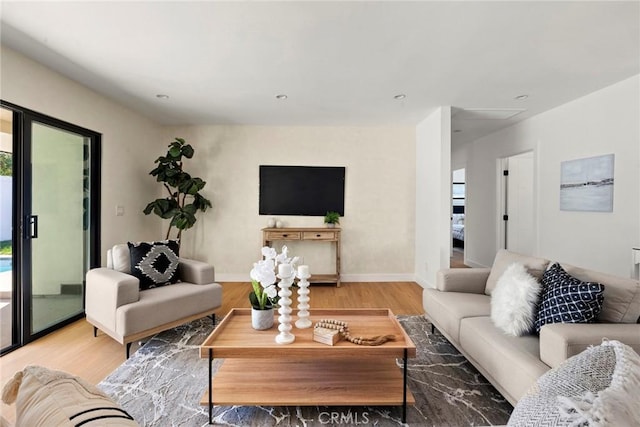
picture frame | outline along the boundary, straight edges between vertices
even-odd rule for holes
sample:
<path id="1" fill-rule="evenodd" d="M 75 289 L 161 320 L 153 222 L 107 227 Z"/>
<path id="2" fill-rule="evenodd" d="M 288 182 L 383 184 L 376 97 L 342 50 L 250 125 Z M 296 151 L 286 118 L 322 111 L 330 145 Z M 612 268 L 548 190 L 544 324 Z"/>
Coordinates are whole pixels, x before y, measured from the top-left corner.
<path id="1" fill-rule="evenodd" d="M 560 193 L 560 211 L 613 212 L 614 179 L 614 166 L 615 158 L 614 154 L 604 155 L 561 162 Z"/>

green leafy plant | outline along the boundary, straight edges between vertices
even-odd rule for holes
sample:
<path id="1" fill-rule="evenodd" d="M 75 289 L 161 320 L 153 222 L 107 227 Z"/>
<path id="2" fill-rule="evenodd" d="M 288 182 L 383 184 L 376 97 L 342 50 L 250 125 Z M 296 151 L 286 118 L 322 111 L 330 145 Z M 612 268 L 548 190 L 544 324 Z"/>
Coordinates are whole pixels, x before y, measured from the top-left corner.
<path id="1" fill-rule="evenodd" d="M 2 151 L 4 152 L 0 152 L 0 176 L 12 176 L 12 166 L 13 168 L 12 159 L 12 154 L 7 152 Z"/>
<path id="2" fill-rule="evenodd" d="M 155 176 L 158 182 L 162 182 L 168 193 L 167 197 L 157 199 L 148 204 L 143 212 L 147 215 L 152 212 L 164 219 L 169 219 L 170 223 L 167 232 L 166 238 L 169 239 L 172 228 L 178 229 L 177 238 L 181 237 L 182 231 L 191 228 L 195 224 L 197 211 L 205 211 L 212 206 L 210 201 L 200 193 L 207 183 L 200 178 L 193 177 L 183 170 L 183 159 L 191 159 L 194 155 L 194 149 L 181 138 L 176 138 L 168 145 L 169 149 L 165 155 L 156 159 L 157 166 L 149 174 Z"/>
<path id="3" fill-rule="evenodd" d="M 249 296 L 249 300 L 253 308 L 257 310 L 263 310 L 272 308 L 276 304 L 278 299 L 276 286 L 275 283 L 268 286 L 264 288 L 258 281 L 252 280 L 253 291 L 250 292 Z"/>
<path id="4" fill-rule="evenodd" d="M 6 240 L 4 241 L 0 241 L 0 255 L 12 255 L 12 241 L 10 240 Z"/>
<path id="5" fill-rule="evenodd" d="M 328 211 L 330 212 L 327 212 L 324 218 L 324 223 L 329 224 L 339 224 L 340 216 L 341 215 L 337 212 L 333 211 Z"/>

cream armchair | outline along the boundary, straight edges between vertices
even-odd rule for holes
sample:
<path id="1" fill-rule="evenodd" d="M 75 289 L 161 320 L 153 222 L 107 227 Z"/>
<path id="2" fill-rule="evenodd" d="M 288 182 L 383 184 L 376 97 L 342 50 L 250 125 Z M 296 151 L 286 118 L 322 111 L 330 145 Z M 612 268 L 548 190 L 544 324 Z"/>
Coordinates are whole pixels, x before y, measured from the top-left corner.
<path id="1" fill-rule="evenodd" d="M 129 248 L 125 243 L 113 247 L 107 254 L 107 268 L 98 268 L 88 271 L 86 279 L 86 318 L 94 327 L 94 337 L 99 329 L 126 347 L 126 356 L 129 357 L 131 343 L 154 334 L 209 315 L 214 320 L 215 312 L 222 304 L 222 287 L 214 281 L 214 267 L 202 262 L 180 258 L 178 270 L 180 283 L 139 291 L 139 280 L 130 274 Z"/>

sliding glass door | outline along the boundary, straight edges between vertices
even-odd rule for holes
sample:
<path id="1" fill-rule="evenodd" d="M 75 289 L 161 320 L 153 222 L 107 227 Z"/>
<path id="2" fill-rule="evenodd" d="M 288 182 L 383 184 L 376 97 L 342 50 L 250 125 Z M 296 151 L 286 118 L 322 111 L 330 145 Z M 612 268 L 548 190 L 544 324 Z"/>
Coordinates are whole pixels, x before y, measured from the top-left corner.
<path id="1" fill-rule="evenodd" d="M 83 283 L 88 264 L 89 235 L 85 223 L 85 201 L 90 195 L 85 193 L 86 154 L 90 151 L 89 138 L 80 134 L 37 122 L 31 121 L 31 162 L 30 166 L 31 203 L 26 236 L 31 256 L 31 334 L 37 333 L 83 312 Z"/>
<path id="2" fill-rule="evenodd" d="M 13 250 L 13 187 L 14 183 L 13 174 L 13 112 L 3 107 L 0 111 L 0 349 L 10 348 L 15 342 L 13 334 L 14 316 L 17 306 L 15 298 L 14 285 L 14 274 L 13 267 L 14 263 Z"/>
<path id="3" fill-rule="evenodd" d="M 20 171 L 15 176 L 19 197 L 14 198 L 14 224 L 20 232 L 14 234 L 14 268 L 18 269 L 13 277 L 18 279 L 13 288 L 20 301 L 18 312 L 22 315 L 15 319 L 17 345 L 26 343 L 84 315 L 84 280 L 86 271 L 99 263 L 99 154 L 100 134 L 29 111 L 14 109 L 14 115 L 19 115 L 20 129 L 13 143 L 20 155 L 13 159 Z"/>

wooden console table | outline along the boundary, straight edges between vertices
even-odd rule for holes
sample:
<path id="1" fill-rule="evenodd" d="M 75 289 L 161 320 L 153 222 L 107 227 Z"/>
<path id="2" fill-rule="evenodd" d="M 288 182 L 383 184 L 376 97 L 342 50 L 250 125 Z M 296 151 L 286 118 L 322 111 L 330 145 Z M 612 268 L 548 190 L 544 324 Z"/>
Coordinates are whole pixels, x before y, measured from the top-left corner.
<path id="1" fill-rule="evenodd" d="M 336 283 L 336 287 L 340 287 L 341 282 L 340 275 L 340 246 L 341 228 L 333 228 L 319 227 L 315 228 L 305 227 L 298 228 L 266 228 L 262 229 L 263 235 L 263 246 L 271 246 L 272 242 L 277 241 L 294 241 L 329 242 L 335 243 L 336 252 L 335 250 L 336 274 L 313 274 L 309 280 L 310 283 Z"/>

